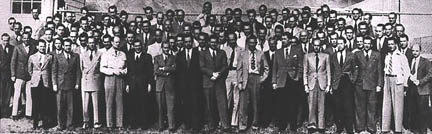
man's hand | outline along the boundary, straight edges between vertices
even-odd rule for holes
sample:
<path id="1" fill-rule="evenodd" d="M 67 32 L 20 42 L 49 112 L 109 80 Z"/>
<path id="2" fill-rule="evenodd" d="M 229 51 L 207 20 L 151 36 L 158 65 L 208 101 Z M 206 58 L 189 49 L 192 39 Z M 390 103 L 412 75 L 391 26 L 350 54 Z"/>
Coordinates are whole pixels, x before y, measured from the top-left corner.
<path id="1" fill-rule="evenodd" d="M 53 91 L 56 92 L 58 91 L 57 85 L 53 85 Z"/>
<path id="2" fill-rule="evenodd" d="M 376 92 L 381 92 L 381 90 L 382 90 L 380 86 L 377 86 L 376 88 Z"/>
<path id="3" fill-rule="evenodd" d="M 160 71 L 164 71 L 165 68 L 163 67 L 159 67 L 159 68 Z"/>
<path id="4" fill-rule="evenodd" d="M 414 80 L 413 82 L 417 87 L 419 84 L 419 80 Z"/>
<path id="5" fill-rule="evenodd" d="M 238 83 L 237 86 L 237 88 L 241 91 L 243 91 L 244 90 L 242 86 L 242 83 Z"/>
<path id="6" fill-rule="evenodd" d="M 305 88 L 305 92 L 308 93 L 309 93 L 309 89 L 307 85 L 305 85 L 304 88 Z"/>
<path id="7" fill-rule="evenodd" d="M 79 85 L 77 83 L 75 86 L 76 91 L 77 90 L 79 90 Z"/>
<path id="8" fill-rule="evenodd" d="M 276 90 L 277 86 L 277 84 L 272 84 L 273 89 Z"/>
<path id="9" fill-rule="evenodd" d="M 14 83 L 16 79 L 16 77 L 11 77 L 11 79 Z"/>
<path id="10" fill-rule="evenodd" d="M 129 89 L 129 85 L 126 85 L 126 89 L 125 89 L 128 94 L 130 90 Z"/>
<path id="11" fill-rule="evenodd" d="M 327 94 L 330 90 L 330 86 L 327 86 L 325 90 L 325 91 Z"/>

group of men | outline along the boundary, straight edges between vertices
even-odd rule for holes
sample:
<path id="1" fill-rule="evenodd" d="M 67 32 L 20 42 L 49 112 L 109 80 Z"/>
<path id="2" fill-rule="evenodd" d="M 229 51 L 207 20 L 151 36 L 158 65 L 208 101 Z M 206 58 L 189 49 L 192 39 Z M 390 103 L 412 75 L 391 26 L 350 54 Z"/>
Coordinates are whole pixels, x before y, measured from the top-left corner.
<path id="1" fill-rule="evenodd" d="M 11 118 L 15 120 L 19 118 L 21 109 L 25 109 L 25 117 L 33 119 L 33 128 L 48 128 L 52 124 L 57 124 L 57 130 L 71 129 L 78 124 L 85 129 L 90 127 L 99 128 L 104 125 L 108 128 L 140 127 L 149 128 L 153 122 L 152 117 L 157 116 L 157 123 L 160 131 L 167 129 L 173 133 L 180 125 L 197 132 L 202 128 L 212 131 L 219 127 L 224 131 L 237 130 L 241 132 L 248 129 L 257 130 L 271 125 L 278 131 L 297 132 L 305 121 L 309 132 L 325 133 L 325 129 L 335 124 L 338 133 L 377 133 L 377 122 L 382 132 L 388 133 L 392 130 L 398 134 L 405 128 L 417 133 L 426 133 L 431 109 L 431 89 L 432 67 L 430 61 L 420 56 L 421 46 L 417 44 L 409 45 L 409 37 L 404 33 L 405 27 L 397 21 L 397 15 L 393 13 L 388 14 L 389 22 L 385 24 L 371 25 L 372 15 L 357 8 L 353 9 L 351 15 L 341 16 L 335 11 L 324 5 L 313 13 L 308 6 L 300 9 L 281 9 L 281 18 L 277 10 L 273 9 L 268 12 L 265 5 L 259 6 L 258 12 L 253 9 L 247 9 L 245 15 L 240 8 L 227 8 L 218 20 L 216 15 L 212 14 L 212 3 L 206 2 L 203 6 L 203 11 L 193 23 L 185 21 L 185 12 L 180 9 L 154 13 L 152 7 L 143 8 L 145 16 L 137 16 L 132 20 L 126 11 L 117 12 L 117 7 L 109 6 L 107 14 L 102 15 L 100 21 L 85 8 L 80 9 L 81 18 L 76 22 L 76 14 L 72 12 L 50 16 L 40 21 L 38 8 L 31 10 L 36 26 L 24 26 L 12 17 L 8 19 L 12 32 L 1 34 L 0 63 L 1 115 L 7 118 L 12 106 Z M 58 116 L 52 117 L 53 111 Z"/>

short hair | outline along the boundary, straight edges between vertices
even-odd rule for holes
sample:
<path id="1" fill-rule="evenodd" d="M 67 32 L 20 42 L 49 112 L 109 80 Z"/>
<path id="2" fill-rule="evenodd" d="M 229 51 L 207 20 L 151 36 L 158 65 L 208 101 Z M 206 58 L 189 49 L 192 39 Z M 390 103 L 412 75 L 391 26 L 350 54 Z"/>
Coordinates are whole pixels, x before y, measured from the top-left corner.
<path id="1" fill-rule="evenodd" d="M 22 35 L 22 36 L 27 35 L 28 35 L 29 38 L 31 38 L 31 34 L 28 32 L 24 32 Z"/>
<path id="2" fill-rule="evenodd" d="M 67 42 L 72 43 L 72 40 L 67 38 L 68 39 L 64 39 L 62 43 L 62 45 Z"/>
<path id="3" fill-rule="evenodd" d="M 372 37 L 368 36 L 364 36 L 363 39 L 364 40 L 373 40 Z"/>
<path id="4" fill-rule="evenodd" d="M 120 12 L 120 16 L 124 15 L 128 15 L 127 11 L 123 10 Z"/>
<path id="5" fill-rule="evenodd" d="M 111 42 L 112 38 L 110 35 L 106 34 L 107 35 L 103 35 L 102 38 L 103 39 L 107 38 L 110 39 Z"/>
<path id="6" fill-rule="evenodd" d="M 272 13 L 276 13 L 277 16 L 278 14 L 278 13 L 276 9 L 273 9 L 269 11 L 270 15 Z"/>
<path id="7" fill-rule="evenodd" d="M 257 37 L 254 35 L 250 35 L 246 40 L 246 42 L 249 42 L 250 39 L 254 39 L 257 40 Z"/>
<path id="8" fill-rule="evenodd" d="M 62 45 L 63 45 L 64 41 L 62 38 L 56 38 L 52 41 L 55 42 L 57 40 L 59 40 Z"/>
<path id="9" fill-rule="evenodd" d="M 283 8 L 282 11 L 282 12 L 286 11 L 289 15 L 290 11 L 288 8 Z"/>
<path id="10" fill-rule="evenodd" d="M 209 42 L 211 39 L 216 39 L 217 42 L 219 42 L 219 36 L 217 35 L 210 35 L 208 39 Z"/>
<path id="11" fill-rule="evenodd" d="M 239 8 L 235 8 L 233 11 L 235 12 L 233 13 L 238 12 L 242 13 L 242 10 Z"/>
<path id="12" fill-rule="evenodd" d="M 363 25 L 367 26 L 367 23 L 363 21 L 359 23 L 358 26 Z"/>
<path id="13" fill-rule="evenodd" d="M 346 43 L 346 39 L 343 37 L 338 37 L 337 40 L 343 40 L 344 43 Z"/>
<path id="14" fill-rule="evenodd" d="M 399 44 L 399 42 L 396 38 L 392 37 L 388 37 L 390 38 L 387 38 L 387 43 L 392 40 L 393 42 L 394 40 L 395 44 Z"/>
<path id="15" fill-rule="evenodd" d="M 84 32 L 80 34 L 79 37 L 80 38 L 84 38 L 82 37 L 88 38 L 88 34 Z"/>
<path id="16" fill-rule="evenodd" d="M 57 30 L 59 27 L 67 28 L 62 24 L 58 24 L 56 27 Z"/>
<path id="17" fill-rule="evenodd" d="M 10 36 L 8 33 L 4 33 L 0 36 L 3 37 L 10 37 Z"/>
<path id="18" fill-rule="evenodd" d="M 256 14 L 256 13 L 255 9 L 249 9 L 245 12 L 247 12 L 247 14 L 254 13 L 252 14 Z"/>
<path id="19" fill-rule="evenodd" d="M 342 22 L 346 23 L 346 20 L 343 18 L 338 18 L 338 21 L 344 21 Z"/>
<path id="20" fill-rule="evenodd" d="M 377 24 L 377 27 L 381 27 L 384 28 L 384 24 L 380 23 L 381 24 Z"/>
<path id="21" fill-rule="evenodd" d="M 352 25 L 349 25 L 345 27 L 345 30 L 351 29 L 352 31 L 354 29 Z"/>
<path id="22" fill-rule="evenodd" d="M 231 8 L 226 8 L 225 10 L 225 14 L 228 14 L 226 13 L 230 11 L 233 12 L 233 9 Z"/>
<path id="23" fill-rule="evenodd" d="M 362 16 L 368 16 L 371 21 L 373 17 L 372 14 L 368 13 L 366 13 Z"/>
<path id="24" fill-rule="evenodd" d="M 355 11 L 355 10 L 359 11 L 360 14 L 363 15 L 363 13 L 362 9 L 358 8 L 355 8 L 351 11 Z"/>
<path id="25" fill-rule="evenodd" d="M 263 4 L 259 6 L 259 10 L 261 8 L 265 8 L 267 11 L 267 6 Z"/>
<path id="26" fill-rule="evenodd" d="M 199 36 L 203 36 L 205 41 L 209 41 L 209 35 L 207 33 L 201 32 L 199 35 Z"/>
<path id="27" fill-rule="evenodd" d="M 137 41 L 138 42 L 141 44 L 141 41 L 137 39 L 134 39 L 133 42 L 134 45 Z"/>
<path id="28" fill-rule="evenodd" d="M 409 39 L 408 35 L 404 34 L 401 34 L 399 38 L 399 42 L 400 40 L 400 38 L 406 38 L 408 42 L 409 40 Z"/>
<path id="29" fill-rule="evenodd" d="M 86 7 L 82 7 L 80 10 L 80 12 L 87 11 L 88 11 L 88 8 Z"/>
<path id="30" fill-rule="evenodd" d="M 40 39 L 37 41 L 39 46 L 40 42 L 41 43 L 47 44 L 46 43 L 43 39 Z"/>
<path id="31" fill-rule="evenodd" d="M 114 9 L 114 12 L 117 12 L 117 7 L 114 5 L 111 6 L 110 5 L 108 9 Z"/>

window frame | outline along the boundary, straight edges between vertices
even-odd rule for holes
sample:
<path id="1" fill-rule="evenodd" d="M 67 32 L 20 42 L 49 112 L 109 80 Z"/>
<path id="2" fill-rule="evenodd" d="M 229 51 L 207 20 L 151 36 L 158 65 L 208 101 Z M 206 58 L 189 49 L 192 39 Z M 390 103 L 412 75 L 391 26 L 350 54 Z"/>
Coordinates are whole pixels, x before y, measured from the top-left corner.
<path id="1" fill-rule="evenodd" d="M 34 4 L 39 4 L 39 8 L 41 9 L 42 5 L 42 0 L 10 0 L 10 4 L 11 10 L 10 8 L 10 13 L 14 15 L 31 15 L 31 11 L 29 13 L 25 13 L 24 10 L 24 3 L 30 3 L 30 10 L 32 10 L 34 8 Z M 20 12 L 18 13 L 14 13 L 14 8 L 13 4 L 16 3 L 20 3 Z"/>

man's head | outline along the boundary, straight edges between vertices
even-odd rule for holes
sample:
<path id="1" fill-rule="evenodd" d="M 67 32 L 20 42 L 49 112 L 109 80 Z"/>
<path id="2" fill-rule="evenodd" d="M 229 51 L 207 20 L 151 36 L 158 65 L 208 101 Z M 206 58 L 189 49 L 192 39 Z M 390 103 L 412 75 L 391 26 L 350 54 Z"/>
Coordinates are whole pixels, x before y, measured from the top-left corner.
<path id="1" fill-rule="evenodd" d="M 369 51 L 372 47 L 372 38 L 368 36 L 367 36 L 365 38 L 364 36 L 363 42 L 363 47 L 364 45 L 363 49 L 366 51 Z"/>
<path id="2" fill-rule="evenodd" d="M 403 49 L 407 48 L 409 45 L 408 41 L 409 43 L 409 37 L 405 34 L 402 34 L 399 38 L 399 43 L 400 43 L 399 47 Z"/>
<path id="3" fill-rule="evenodd" d="M 338 37 L 337 40 L 337 44 L 336 42 L 337 46 L 337 50 L 339 51 L 343 51 L 346 47 L 345 43 L 346 45 L 346 41 L 345 38 L 341 37 Z"/>
<path id="4" fill-rule="evenodd" d="M 198 39 L 197 40 L 199 44 L 199 47 L 207 47 L 207 42 L 208 44 L 209 37 L 207 33 L 201 33 L 198 35 Z"/>
<path id="5" fill-rule="evenodd" d="M 69 39 L 65 39 L 63 42 L 63 50 L 67 53 L 73 52 L 72 51 L 72 44 L 73 42 Z"/>
<path id="6" fill-rule="evenodd" d="M 334 24 L 337 22 L 337 11 L 333 10 L 331 10 L 329 14 L 329 23 Z"/>
<path id="7" fill-rule="evenodd" d="M 398 43 L 396 39 L 392 37 L 391 37 L 387 39 L 388 48 L 389 52 L 394 52 L 398 47 L 397 43 L 398 45 Z"/>
<path id="8" fill-rule="evenodd" d="M 113 39 L 112 43 L 111 43 L 113 48 L 117 50 L 118 50 L 120 46 L 121 38 L 120 36 L 114 36 Z"/>
<path id="9" fill-rule="evenodd" d="M 345 35 L 348 40 L 352 40 L 354 37 L 354 31 L 352 26 L 347 26 L 345 29 Z"/>
<path id="10" fill-rule="evenodd" d="M 227 41 L 226 37 L 225 32 L 222 32 L 218 34 L 219 39 L 219 43 L 221 44 L 225 44 Z"/>
<path id="11" fill-rule="evenodd" d="M 251 24 L 249 22 L 245 22 L 243 26 L 243 31 L 246 36 L 248 36 L 253 34 L 253 30 Z"/>
<path id="12" fill-rule="evenodd" d="M 112 17 L 114 17 L 117 13 L 117 7 L 113 5 L 114 6 L 110 6 L 108 9 L 108 15 Z"/>
<path id="13" fill-rule="evenodd" d="M 127 43 L 132 45 L 134 40 L 135 40 L 135 35 L 132 31 L 128 31 L 126 35 L 126 39 Z"/>
<path id="14" fill-rule="evenodd" d="M 162 42 L 162 45 L 161 46 L 163 54 L 168 55 L 170 54 L 170 46 L 168 42 Z"/>
<path id="15" fill-rule="evenodd" d="M 372 16 L 370 13 L 365 13 L 362 18 L 363 18 L 363 20 L 366 24 L 370 25 L 371 24 Z"/>
<path id="16" fill-rule="evenodd" d="M 344 18 L 339 18 L 337 22 L 338 31 L 339 30 L 344 30 L 345 29 L 346 21 Z"/>
<path id="17" fill-rule="evenodd" d="M 367 35 L 368 31 L 368 27 L 366 23 L 365 22 L 361 22 L 358 24 L 359 30 L 360 35 L 364 36 Z"/>
<path id="18" fill-rule="evenodd" d="M 209 15 L 207 20 L 207 24 L 211 26 L 214 26 L 217 22 L 216 16 L 214 15 Z"/>
<path id="19" fill-rule="evenodd" d="M 96 39 L 93 37 L 89 37 L 88 40 L 87 48 L 92 51 L 95 50 L 96 50 Z"/>
<path id="20" fill-rule="evenodd" d="M 255 17 L 256 19 L 256 11 L 254 9 L 250 9 L 246 11 L 248 12 L 247 13 L 249 21 L 250 22 L 252 23 L 256 21 Z"/>
<path id="21" fill-rule="evenodd" d="M 157 24 L 162 25 L 163 23 L 164 17 L 165 17 L 163 12 L 159 12 L 156 14 Z"/>
<path id="22" fill-rule="evenodd" d="M 66 29 L 64 25 L 60 24 L 56 26 L 56 35 L 60 37 L 64 37 L 65 35 L 65 29 Z"/>
<path id="23" fill-rule="evenodd" d="M 270 16 L 266 16 L 264 21 L 266 22 L 264 22 L 267 28 L 271 28 L 273 24 L 273 18 Z"/>
<path id="24" fill-rule="evenodd" d="M 289 37 L 290 37 L 289 33 L 286 32 L 282 34 L 281 39 L 282 43 L 282 47 L 284 47 L 284 48 L 289 46 L 290 45 L 289 41 Z"/>
<path id="25" fill-rule="evenodd" d="M 297 25 L 297 17 L 294 15 L 289 15 L 288 20 L 288 27 L 293 28 Z"/>
<path id="26" fill-rule="evenodd" d="M 257 38 L 262 41 L 264 41 L 266 38 L 267 33 L 267 29 L 265 28 L 259 28 L 257 32 Z"/>
<path id="27" fill-rule="evenodd" d="M 287 8 L 283 8 L 281 12 L 282 18 L 284 20 L 288 20 L 290 14 L 290 10 Z"/>
<path id="28" fill-rule="evenodd" d="M 167 18 L 164 22 L 164 26 L 163 24 L 164 28 L 164 31 L 171 31 L 172 29 L 172 21 L 168 19 Z"/>
<path id="29" fill-rule="evenodd" d="M 53 21 L 55 24 L 56 25 L 60 24 L 62 21 L 62 15 L 60 14 L 55 14 L 54 17 Z"/>
<path id="30" fill-rule="evenodd" d="M 375 32 L 376 36 L 380 38 L 383 37 L 384 33 L 384 25 L 382 24 L 378 24 L 375 30 Z"/>
<path id="31" fill-rule="evenodd" d="M 24 32 L 22 35 L 22 42 L 26 45 L 30 45 L 31 35 L 29 32 Z"/>
<path id="32" fill-rule="evenodd" d="M 20 22 L 16 22 L 15 24 L 14 22 L 14 32 L 16 35 L 20 35 L 21 33 L 22 28 L 22 24 Z"/>
<path id="33" fill-rule="evenodd" d="M 148 6 L 144 8 L 145 15 L 148 20 L 152 20 L 153 18 L 153 8 L 149 6 Z"/>
<path id="34" fill-rule="evenodd" d="M 64 41 L 60 38 L 56 38 L 55 40 L 54 38 L 54 43 L 55 49 L 59 51 L 63 49 L 63 45 Z M 73 40 L 68 39 L 71 41 Z"/>
<path id="35" fill-rule="evenodd" d="M 331 34 L 330 35 L 330 42 L 333 48 L 336 48 L 338 44 L 337 43 L 338 36 L 337 33 L 333 33 Z"/>
<path id="36" fill-rule="evenodd" d="M 8 20 L 8 24 L 9 24 L 11 30 L 13 30 L 13 27 L 16 22 L 16 19 L 14 17 L 10 17 Z"/>
<path id="37" fill-rule="evenodd" d="M 176 10 L 176 17 L 177 21 L 182 22 L 183 22 L 185 17 L 185 13 L 184 10 L 180 9 Z"/>
<path id="38" fill-rule="evenodd" d="M 389 23 L 391 24 L 395 24 L 397 19 L 397 17 L 396 13 L 392 12 L 388 15 Z"/>
<path id="39" fill-rule="evenodd" d="M 173 21 L 174 21 L 174 17 L 175 13 L 173 10 L 169 9 L 170 10 L 167 10 L 165 14 L 166 14 L 166 19 Z"/>
<path id="40" fill-rule="evenodd" d="M 45 53 L 46 43 L 44 40 L 38 40 L 37 48 L 38 52 L 44 54 Z"/>
<path id="41" fill-rule="evenodd" d="M 300 32 L 300 41 L 303 43 L 307 43 L 309 40 L 308 32 L 305 30 L 304 30 Z"/>
<path id="42" fill-rule="evenodd" d="M 102 43 L 105 48 L 110 48 L 112 46 L 111 43 L 112 37 L 108 35 L 104 35 L 102 38 Z"/>
<path id="43" fill-rule="evenodd" d="M 175 50 L 176 52 L 177 48 L 176 39 L 172 36 L 171 36 L 167 38 L 167 41 L 170 46 L 171 51 L 172 50 Z"/>
<path id="44" fill-rule="evenodd" d="M 192 32 L 192 28 L 190 24 L 185 24 L 183 28 L 183 33 L 186 34 L 191 34 Z"/>
<path id="45" fill-rule="evenodd" d="M 193 47 L 193 37 L 189 34 L 188 34 L 184 36 L 184 42 L 185 48 L 190 49 Z"/>
<path id="46" fill-rule="evenodd" d="M 269 38 L 268 42 L 270 51 L 274 52 L 275 51 L 277 50 L 277 40 L 276 42 L 275 38 L 271 37 L 272 38 Z"/>
<path id="47" fill-rule="evenodd" d="M 218 40 L 218 36 L 215 35 L 211 35 L 209 38 L 209 44 L 210 48 L 214 50 L 218 49 L 219 44 Z"/>
<path id="48" fill-rule="evenodd" d="M 297 46 L 298 42 L 298 38 L 294 36 L 290 36 L 289 41 L 288 42 L 290 46 Z"/>
<path id="49" fill-rule="evenodd" d="M 9 34 L 5 33 L 3 33 L 1 37 L 1 44 L 4 45 L 9 45 L 10 41 L 10 37 Z"/>
<path id="50" fill-rule="evenodd" d="M 384 32 L 387 37 L 393 36 L 392 35 L 393 28 L 392 24 L 388 23 L 386 23 L 384 27 Z"/>
<path id="51" fill-rule="evenodd" d="M 203 5 L 203 9 L 202 13 L 207 14 L 211 14 L 212 7 L 212 3 L 210 2 L 205 2 Z"/>
<path id="52" fill-rule="evenodd" d="M 321 48 L 321 40 L 319 39 L 313 39 L 312 44 L 313 44 L 314 52 L 316 53 L 320 52 Z"/>
<path id="53" fill-rule="evenodd" d="M 124 10 L 121 11 L 119 17 L 120 15 L 120 19 L 123 24 L 126 24 L 128 19 L 128 13 Z"/>
<path id="54" fill-rule="evenodd" d="M 311 16 L 309 12 L 302 12 L 301 15 L 301 22 L 304 24 L 308 23 L 309 20 Z"/>
<path id="55" fill-rule="evenodd" d="M 235 21 L 241 21 L 242 11 L 240 8 L 235 8 L 234 11 L 234 15 L 233 16 Z"/>
<path id="56" fill-rule="evenodd" d="M 141 43 L 141 41 L 136 39 L 136 40 L 133 41 L 133 47 L 136 53 L 140 53 L 144 51 L 145 53 L 146 49 L 145 51 L 142 49 L 147 47 L 145 45 L 144 47 Z"/>
<path id="57" fill-rule="evenodd" d="M 415 58 L 419 57 L 422 49 L 420 44 L 413 44 L 412 49 L 411 47 L 413 55 Z"/>
<path id="58" fill-rule="evenodd" d="M 405 29 L 403 25 L 401 24 L 396 24 L 395 27 L 395 32 L 397 37 L 399 37 L 403 34 L 405 33 Z"/>
<path id="59" fill-rule="evenodd" d="M 270 15 L 272 18 L 273 23 L 276 23 L 278 16 L 279 15 L 276 9 L 272 9 L 269 13 L 270 13 Z"/>
<path id="60" fill-rule="evenodd" d="M 69 38 L 74 42 L 76 42 L 78 38 L 78 32 L 72 32 L 71 31 L 70 36 Z"/>
<path id="61" fill-rule="evenodd" d="M 76 17 L 75 13 L 71 12 L 66 12 L 65 17 L 66 17 L 65 20 L 66 22 L 71 23 L 75 22 L 75 17 Z"/>
<path id="62" fill-rule="evenodd" d="M 229 21 L 233 19 L 233 9 L 230 8 L 226 8 L 225 12 L 226 20 Z"/>
<path id="63" fill-rule="evenodd" d="M 352 18 L 355 20 L 359 20 L 360 18 L 363 14 L 362 10 L 359 8 L 354 8 L 352 11 Z"/>
<path id="64" fill-rule="evenodd" d="M 325 27 L 325 22 L 323 17 L 322 16 L 318 16 L 317 19 L 317 23 L 319 28 L 322 29 Z"/>
<path id="65" fill-rule="evenodd" d="M 227 34 L 228 40 L 227 42 L 229 46 L 236 46 L 237 44 L 237 35 L 235 33 L 231 32 Z"/>
<path id="66" fill-rule="evenodd" d="M 259 15 L 262 17 L 266 16 L 267 12 L 267 6 L 263 4 L 264 5 L 260 5 L 259 8 Z"/>
<path id="67" fill-rule="evenodd" d="M 276 38 L 280 38 L 282 35 L 284 31 L 283 26 L 279 25 L 278 24 L 275 28 L 274 33 L 276 34 L 274 34 Z"/>
<path id="68" fill-rule="evenodd" d="M 30 34 L 34 33 L 32 31 L 32 28 L 29 26 L 24 26 L 23 31 L 24 32 L 29 32 Z"/>
<path id="69" fill-rule="evenodd" d="M 175 38 L 176 42 L 176 46 L 180 48 L 183 48 L 184 46 L 184 36 L 186 35 L 182 34 L 178 34 Z"/>
<path id="70" fill-rule="evenodd" d="M 40 13 L 39 8 L 35 8 L 37 7 L 33 8 L 31 12 L 32 14 L 33 19 L 39 19 L 39 15 Z"/>
<path id="71" fill-rule="evenodd" d="M 85 47 L 86 45 L 87 47 L 88 34 L 86 33 L 82 33 L 79 35 L 79 39 L 80 45 Z"/>
<path id="72" fill-rule="evenodd" d="M 162 41 L 163 34 L 162 30 L 158 29 L 156 29 L 155 32 L 155 40 L 157 43 L 161 43 Z"/>
<path id="73" fill-rule="evenodd" d="M 362 36 L 356 36 L 356 40 L 357 48 L 362 49 L 363 49 L 364 45 L 363 39 L 365 38 Z"/>
<path id="74" fill-rule="evenodd" d="M 246 43 L 249 49 L 249 50 L 254 51 L 256 48 L 257 43 L 257 39 L 256 36 L 252 35 L 250 36 L 246 39 Z"/>
<path id="75" fill-rule="evenodd" d="M 44 32 L 44 37 L 46 41 L 51 42 L 53 39 L 53 30 L 49 29 L 46 29 Z"/>

